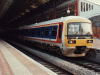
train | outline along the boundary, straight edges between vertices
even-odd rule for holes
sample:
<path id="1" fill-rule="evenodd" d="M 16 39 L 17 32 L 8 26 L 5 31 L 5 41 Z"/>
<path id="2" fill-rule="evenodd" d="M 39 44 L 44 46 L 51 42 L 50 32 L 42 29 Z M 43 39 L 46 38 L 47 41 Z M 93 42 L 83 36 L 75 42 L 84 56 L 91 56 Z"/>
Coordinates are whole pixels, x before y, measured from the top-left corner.
<path id="1" fill-rule="evenodd" d="M 21 28 L 16 29 L 18 39 L 19 38 L 25 40 L 30 41 L 37 47 L 42 48 L 40 49 L 45 49 L 47 51 L 52 51 L 58 53 L 60 55 L 66 56 L 69 57 L 84 57 L 91 48 L 93 43 L 93 40 L 94 36 L 93 38 L 92 24 L 90 20 L 89 19 L 77 16 L 66 16 L 68 17 L 63 17 L 56 19 L 46 21 L 42 22 L 29 25 L 20 27 Z M 16 34 L 15 32 L 14 34 Z"/>

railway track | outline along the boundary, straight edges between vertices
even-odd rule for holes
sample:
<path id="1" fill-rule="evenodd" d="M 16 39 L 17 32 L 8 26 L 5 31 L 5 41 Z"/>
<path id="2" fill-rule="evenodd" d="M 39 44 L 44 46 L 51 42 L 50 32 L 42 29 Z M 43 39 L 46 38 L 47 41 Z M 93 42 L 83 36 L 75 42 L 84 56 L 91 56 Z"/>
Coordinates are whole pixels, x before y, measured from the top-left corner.
<path id="1" fill-rule="evenodd" d="M 43 60 L 35 60 L 46 67 L 54 72 L 58 75 L 73 75 L 73 74 L 62 69 L 50 63 Z"/>
<path id="2" fill-rule="evenodd" d="M 68 59 L 69 61 L 81 66 L 84 66 L 82 67 L 87 68 L 95 72 L 98 72 L 100 75 L 100 63 L 90 60 L 83 58 L 78 59 L 80 58 L 77 59 L 76 57 L 77 60 L 73 59 Z"/>
<path id="3" fill-rule="evenodd" d="M 54 54 L 54 56 L 60 58 L 60 59 L 65 60 L 64 62 L 67 62 L 67 61 L 82 67 L 84 67 L 82 68 L 83 72 L 84 72 L 83 68 L 86 69 L 90 70 L 89 73 L 92 73 L 90 71 L 93 71 L 94 74 L 91 74 L 91 75 L 99 75 L 99 72 L 100 72 L 100 65 L 96 63 L 86 60 L 85 59 L 83 60 L 83 58 L 80 59 L 78 58 L 78 59 L 76 58 L 73 59 L 74 58 L 60 57 Z M 50 62 L 51 63 L 47 62 L 47 63 L 41 62 L 41 61 L 37 60 L 36 61 L 40 62 L 40 64 L 41 64 L 52 70 L 53 71 L 58 74 L 57 75 L 73 75 L 74 73 L 75 75 L 89 75 L 87 73 L 84 73 L 84 74 L 80 74 L 81 72 L 78 71 L 79 73 L 76 72 L 76 71 L 73 71 L 71 72 L 71 70 L 69 70 L 70 68 L 67 68 L 67 69 L 64 68 L 66 65 L 65 65 L 63 67 L 58 65 L 58 67 L 57 67 L 57 63 L 56 66 L 54 66 L 55 64 L 53 65 L 53 64 L 51 64 L 52 62 Z M 47 63 L 51 64 L 52 66 L 49 66 Z M 78 69 L 78 70 L 81 70 L 81 69 Z M 53 54 L 51 54 L 53 56 Z M 93 65 L 95 65 L 93 66 Z M 61 71 L 61 70 L 63 70 Z M 97 73 L 95 74 L 95 73 Z M 46 62 L 46 61 L 45 61 Z M 56 68 L 55 67 L 56 67 Z M 73 70 L 73 69 L 72 70 Z M 88 71 L 87 71 L 88 72 Z"/>

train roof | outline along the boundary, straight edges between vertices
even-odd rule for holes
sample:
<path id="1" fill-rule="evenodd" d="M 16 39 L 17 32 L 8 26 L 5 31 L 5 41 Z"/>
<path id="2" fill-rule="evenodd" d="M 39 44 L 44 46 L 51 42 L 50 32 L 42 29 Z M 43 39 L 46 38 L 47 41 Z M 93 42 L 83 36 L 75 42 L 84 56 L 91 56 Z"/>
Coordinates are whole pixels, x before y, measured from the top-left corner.
<path id="1" fill-rule="evenodd" d="M 29 25 L 20 27 L 23 28 L 34 26 L 43 25 L 48 24 L 61 22 L 65 22 L 66 20 L 79 19 L 87 20 L 88 22 L 92 22 L 88 19 L 83 17 L 77 16 L 66 16 L 68 17 L 63 17 L 56 19 L 46 21 L 42 22 Z"/>

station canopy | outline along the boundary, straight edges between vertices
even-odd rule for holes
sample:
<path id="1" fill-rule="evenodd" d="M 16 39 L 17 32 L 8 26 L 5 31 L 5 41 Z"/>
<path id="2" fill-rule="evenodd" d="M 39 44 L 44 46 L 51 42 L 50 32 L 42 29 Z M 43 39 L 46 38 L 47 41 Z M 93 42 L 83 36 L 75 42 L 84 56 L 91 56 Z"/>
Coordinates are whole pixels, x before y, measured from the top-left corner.
<path id="1" fill-rule="evenodd" d="M 35 14 L 32 14 L 33 17 L 36 13 L 34 13 L 35 10 L 36 9 L 42 5 L 43 5 L 48 2 L 50 1 L 48 0 L 0 0 L 0 28 L 7 28 L 11 25 L 8 25 L 12 23 L 10 22 L 13 22 L 21 18 L 29 18 L 27 17 L 31 11 L 33 13 Z"/>
<path id="2" fill-rule="evenodd" d="M 28 25 L 29 24 L 28 21 L 32 21 L 30 22 L 31 24 L 33 20 L 34 21 L 39 22 L 36 20 L 34 20 L 34 16 L 35 17 L 40 14 L 44 14 L 47 15 L 48 14 L 50 15 L 45 17 L 47 18 L 44 17 L 45 19 L 48 18 L 50 19 L 51 14 L 53 16 L 55 13 L 52 14 L 51 11 L 48 13 L 45 14 L 46 13 L 44 13 L 45 11 L 51 9 L 49 8 L 54 8 L 52 9 L 54 13 L 54 10 L 56 7 L 57 6 L 65 2 L 70 1 L 72 0 L 0 0 L 0 29 L 7 29 L 20 27 L 22 25 L 26 25 L 24 24 Z M 66 14 L 67 7 L 63 7 L 66 8 L 66 9 L 61 10 L 59 7 L 59 10 L 57 9 L 58 13 L 60 11 L 65 11 L 64 15 L 65 14 Z M 38 19 L 41 19 L 41 17 L 40 15 Z M 60 15 L 62 15 L 61 13 Z M 53 18 L 55 18 L 54 16 Z M 59 15 L 58 16 L 59 18 Z"/>

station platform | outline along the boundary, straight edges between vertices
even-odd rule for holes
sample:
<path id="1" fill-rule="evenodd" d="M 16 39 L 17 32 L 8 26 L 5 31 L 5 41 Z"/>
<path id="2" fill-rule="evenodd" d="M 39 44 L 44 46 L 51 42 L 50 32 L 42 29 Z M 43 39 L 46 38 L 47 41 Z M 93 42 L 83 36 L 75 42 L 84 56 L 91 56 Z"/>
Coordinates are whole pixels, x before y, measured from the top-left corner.
<path id="1" fill-rule="evenodd" d="M 58 75 L 56 74 L 42 65 L 37 62 L 24 54 L 12 46 L 10 45 L 6 42 L 2 40 L 0 40 L 0 75 Z"/>

